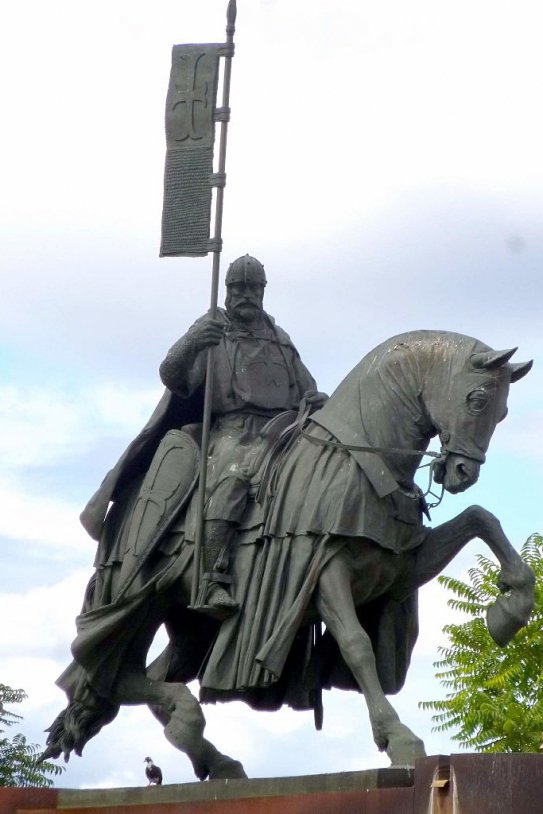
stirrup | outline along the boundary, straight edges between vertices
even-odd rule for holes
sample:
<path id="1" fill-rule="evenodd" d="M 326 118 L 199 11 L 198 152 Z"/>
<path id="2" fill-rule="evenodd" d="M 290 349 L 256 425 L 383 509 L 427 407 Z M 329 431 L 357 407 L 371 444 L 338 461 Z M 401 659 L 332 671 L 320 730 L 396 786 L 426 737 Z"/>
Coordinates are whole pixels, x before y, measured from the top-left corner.
<path id="1" fill-rule="evenodd" d="M 213 604 L 208 601 L 208 595 L 214 586 L 220 587 L 224 584 L 232 584 L 232 577 L 222 572 L 207 572 L 203 574 L 198 593 L 194 605 L 189 606 L 189 609 L 211 616 L 217 620 L 222 621 L 234 615 L 239 609 L 239 604 L 225 592 L 230 604 Z"/>

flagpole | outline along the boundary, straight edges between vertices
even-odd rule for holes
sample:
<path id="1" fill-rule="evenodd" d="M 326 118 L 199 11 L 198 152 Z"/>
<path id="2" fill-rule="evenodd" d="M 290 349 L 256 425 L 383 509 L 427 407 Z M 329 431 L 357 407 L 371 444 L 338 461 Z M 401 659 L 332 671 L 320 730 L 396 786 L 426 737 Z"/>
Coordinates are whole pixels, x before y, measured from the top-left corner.
<path id="1" fill-rule="evenodd" d="M 216 180 L 215 219 L 214 223 L 212 276 L 209 314 L 213 319 L 217 318 L 220 259 L 222 244 L 222 226 L 227 138 L 232 57 L 234 49 L 233 42 L 237 9 L 235 0 L 229 0 L 227 11 L 226 41 L 229 51 L 225 57 L 222 93 L 222 106 L 216 112 L 220 127 L 218 166 Z M 200 579 L 201 555 L 204 537 L 204 525 L 205 495 L 207 475 L 207 463 L 210 433 L 213 386 L 213 347 L 207 350 L 207 359 L 202 428 L 201 450 L 197 507 L 197 522 L 191 593 L 191 606 L 195 606 Z"/>

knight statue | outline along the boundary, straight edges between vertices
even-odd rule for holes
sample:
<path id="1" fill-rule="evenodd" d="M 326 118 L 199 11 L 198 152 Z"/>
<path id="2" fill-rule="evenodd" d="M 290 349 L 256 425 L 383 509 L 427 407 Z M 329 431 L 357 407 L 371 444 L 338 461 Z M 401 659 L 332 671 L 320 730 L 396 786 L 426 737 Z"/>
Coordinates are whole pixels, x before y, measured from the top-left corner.
<path id="1" fill-rule="evenodd" d="M 170 470 L 174 460 L 169 454 L 175 437 L 170 431 L 173 426 L 198 441 L 201 431 L 201 405 L 206 376 L 207 348 L 213 348 L 212 422 L 208 454 L 202 558 L 203 573 L 195 608 L 220 620 L 235 612 L 238 606 L 230 591 L 229 563 L 234 532 L 246 509 L 255 442 L 262 443 L 262 430 L 273 418 L 298 409 L 302 400 L 313 410 L 321 407 L 328 396 L 318 392 L 315 381 L 303 363 L 289 336 L 263 308 L 264 289 L 267 283 L 264 267 L 259 260 L 247 254 L 233 261 L 227 270 L 225 309 L 218 309 L 216 318 L 203 314 L 171 348 L 160 366 L 160 377 L 168 390 L 151 420 L 108 476 L 83 513 L 82 521 L 89 532 L 98 531 L 108 502 L 134 474 L 134 469 L 152 471 L 151 484 L 147 475 L 139 492 L 155 503 L 165 479 L 174 477 Z M 138 524 L 132 523 L 133 551 L 142 550 L 156 531 L 156 515 Z M 194 540 L 196 533 L 196 495 L 195 490 L 184 521 L 185 540 Z M 183 494 L 178 493 L 159 519 L 172 525 L 173 513 L 182 502 Z M 194 486 L 195 478 L 188 477 L 184 493 Z M 145 466 L 151 452 L 154 456 L 150 467 Z"/>

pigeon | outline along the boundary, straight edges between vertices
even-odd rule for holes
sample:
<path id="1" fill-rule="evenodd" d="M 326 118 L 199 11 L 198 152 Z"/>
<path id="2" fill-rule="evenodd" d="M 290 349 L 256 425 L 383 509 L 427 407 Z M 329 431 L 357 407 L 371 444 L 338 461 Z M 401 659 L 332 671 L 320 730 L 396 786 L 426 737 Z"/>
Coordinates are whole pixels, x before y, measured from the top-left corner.
<path id="1" fill-rule="evenodd" d="M 147 764 L 145 769 L 145 773 L 148 780 L 148 785 L 161 785 L 163 778 L 161 769 L 156 765 L 153 762 L 152 758 L 146 757 L 144 762 Z"/>

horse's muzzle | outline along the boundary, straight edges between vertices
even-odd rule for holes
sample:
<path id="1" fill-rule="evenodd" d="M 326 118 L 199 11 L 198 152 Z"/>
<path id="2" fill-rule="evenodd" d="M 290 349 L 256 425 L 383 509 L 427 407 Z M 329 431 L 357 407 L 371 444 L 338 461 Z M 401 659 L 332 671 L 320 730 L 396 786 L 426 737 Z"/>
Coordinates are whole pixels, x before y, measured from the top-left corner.
<path id="1" fill-rule="evenodd" d="M 436 464 L 434 468 L 434 480 L 439 484 L 443 484 L 443 487 L 450 493 L 455 494 L 464 491 L 478 481 L 481 463 L 473 459 L 454 453 L 448 453 L 445 459 Z"/>

